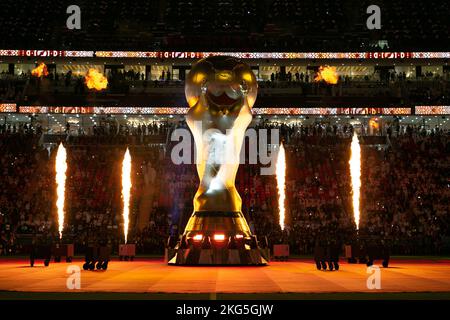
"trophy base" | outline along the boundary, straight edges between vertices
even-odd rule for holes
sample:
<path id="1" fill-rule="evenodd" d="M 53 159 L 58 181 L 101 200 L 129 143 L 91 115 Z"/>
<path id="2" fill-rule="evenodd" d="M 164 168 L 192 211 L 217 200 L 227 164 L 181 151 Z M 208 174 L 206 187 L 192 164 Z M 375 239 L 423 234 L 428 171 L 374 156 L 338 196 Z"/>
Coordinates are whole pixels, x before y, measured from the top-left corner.
<path id="1" fill-rule="evenodd" d="M 258 241 L 256 236 L 252 235 L 244 216 L 241 212 L 197 211 L 191 217 L 184 233 L 180 239 L 169 238 L 167 246 L 165 258 L 167 263 L 171 265 L 267 265 L 270 257 L 268 242 L 265 236 L 262 242 Z"/>
<path id="2" fill-rule="evenodd" d="M 213 248 L 209 249 L 195 248 L 179 249 L 166 249 L 166 260 L 169 265 L 197 265 L 202 266 L 213 265 L 228 265 L 232 266 L 243 265 L 263 266 L 268 264 L 268 260 L 269 254 L 268 249 L 243 249 Z"/>

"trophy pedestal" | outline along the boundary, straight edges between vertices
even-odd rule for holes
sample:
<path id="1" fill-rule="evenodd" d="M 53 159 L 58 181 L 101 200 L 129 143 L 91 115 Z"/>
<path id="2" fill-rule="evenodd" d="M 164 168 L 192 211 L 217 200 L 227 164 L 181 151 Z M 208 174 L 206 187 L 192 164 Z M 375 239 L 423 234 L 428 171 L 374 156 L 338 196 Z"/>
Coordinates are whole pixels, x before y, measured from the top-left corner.
<path id="1" fill-rule="evenodd" d="M 195 212 L 191 217 L 187 225 L 186 230 L 177 242 L 170 238 L 166 249 L 165 258 L 166 262 L 170 265 L 267 265 L 270 258 L 270 254 L 268 244 L 265 236 L 263 241 L 258 241 L 257 237 L 251 233 L 245 218 L 241 212 L 215 212 L 203 211 L 201 212 Z"/>
<path id="2" fill-rule="evenodd" d="M 168 255 L 168 264 L 171 265 L 246 265 L 263 266 L 268 264 L 268 257 L 264 257 L 264 249 L 226 249 L 215 248 L 211 249 L 194 248 L 190 249 L 178 249 L 172 250 L 173 256 Z"/>

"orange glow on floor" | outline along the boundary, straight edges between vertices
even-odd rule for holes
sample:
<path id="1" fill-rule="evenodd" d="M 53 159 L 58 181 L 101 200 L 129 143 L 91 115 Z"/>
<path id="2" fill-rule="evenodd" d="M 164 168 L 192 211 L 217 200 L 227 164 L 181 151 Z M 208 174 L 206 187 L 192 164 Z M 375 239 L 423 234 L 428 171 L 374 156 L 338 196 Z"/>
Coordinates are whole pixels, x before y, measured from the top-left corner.
<path id="1" fill-rule="evenodd" d="M 132 262 L 114 260 L 110 262 L 107 271 L 81 271 L 81 292 L 140 292 L 183 293 L 285 293 L 289 292 L 298 293 L 355 292 L 450 292 L 450 277 L 448 273 L 450 266 L 450 260 L 391 260 L 389 269 L 381 268 L 382 277 L 381 290 L 369 290 L 366 285 L 368 275 L 366 265 L 341 263 L 340 271 L 317 271 L 312 260 L 293 260 L 286 262 L 271 262 L 270 266 L 260 267 L 249 266 L 245 267 L 216 266 L 210 267 L 182 266 L 167 266 L 162 259 L 138 259 Z M 29 267 L 27 259 L 0 259 L 0 291 L 53 292 L 74 292 L 66 287 L 67 274 L 66 270 L 69 265 L 77 265 L 81 267 L 83 263 L 81 259 L 73 261 L 72 264 L 51 262 L 49 267 L 45 268 L 42 261 L 37 261 L 34 268 Z"/>

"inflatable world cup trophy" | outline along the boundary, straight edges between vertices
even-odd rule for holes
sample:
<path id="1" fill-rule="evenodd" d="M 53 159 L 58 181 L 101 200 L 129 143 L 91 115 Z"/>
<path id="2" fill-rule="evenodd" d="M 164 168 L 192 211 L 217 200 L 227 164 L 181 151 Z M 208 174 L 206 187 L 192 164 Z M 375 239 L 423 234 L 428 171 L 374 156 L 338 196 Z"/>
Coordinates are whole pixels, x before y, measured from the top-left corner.
<path id="1" fill-rule="evenodd" d="M 189 107 L 186 119 L 195 141 L 196 165 L 200 183 L 194 198 L 194 211 L 187 224 L 184 232 L 169 263 L 178 264 L 264 264 L 268 262 L 261 256 L 257 239 L 251 232 L 246 220 L 241 211 L 242 202 L 235 186 L 235 179 L 239 165 L 240 153 L 246 130 L 252 119 L 251 109 L 257 97 L 257 80 L 250 67 L 236 58 L 223 56 L 217 56 L 199 60 L 192 68 L 186 79 L 185 92 Z"/>

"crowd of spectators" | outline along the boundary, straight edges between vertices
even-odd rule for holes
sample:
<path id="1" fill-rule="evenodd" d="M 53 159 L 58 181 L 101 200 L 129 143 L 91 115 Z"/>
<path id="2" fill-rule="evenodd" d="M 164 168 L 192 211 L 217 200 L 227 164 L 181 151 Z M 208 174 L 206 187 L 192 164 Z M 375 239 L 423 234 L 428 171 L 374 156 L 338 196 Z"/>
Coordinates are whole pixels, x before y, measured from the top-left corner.
<path id="1" fill-rule="evenodd" d="M 117 1 L 93 1 L 81 0 L 77 3 L 82 9 L 82 27 L 79 31 L 65 28 L 67 16 L 66 10 L 72 3 L 66 0 L 55 3 L 49 0 L 44 0 L 26 6 L 13 0 L 4 0 L 2 4 L 3 18 L 0 24 L 0 47 L 24 48 L 31 43 L 33 48 L 42 49 L 54 48 L 58 49 L 111 50 L 172 50 L 176 51 L 207 50 L 235 50 L 284 51 L 333 50 L 361 52 L 374 46 L 392 51 L 421 50 L 438 51 L 445 48 L 449 33 L 447 14 L 449 5 L 445 1 L 435 0 L 425 3 L 421 2 L 407 3 L 401 0 L 380 0 L 376 3 L 383 9 L 383 28 L 375 33 L 366 27 L 367 8 L 374 3 L 368 1 L 346 0 L 325 0 L 321 1 L 307 0 L 247 0 L 243 1 L 221 0 L 212 2 L 207 0 L 189 1 L 168 0 L 139 2 L 129 0 Z"/>
<path id="2" fill-rule="evenodd" d="M 361 135 L 362 155 L 362 183 L 360 235 L 373 235 L 388 238 L 392 242 L 394 254 L 438 254 L 448 252 L 450 244 L 450 218 L 448 205 L 450 192 L 450 146 L 448 133 L 440 129 L 425 130 L 425 128 L 393 123 L 372 134 L 365 129 L 347 124 L 333 126 L 323 123 L 307 126 L 262 122 L 256 128 L 279 128 L 286 148 L 287 169 L 286 192 L 286 228 L 282 232 L 279 223 L 276 180 L 272 175 L 260 175 L 260 164 L 245 164 L 240 166 L 236 179 L 236 186 L 242 198 L 243 211 L 253 232 L 260 236 L 267 236 L 270 243 L 289 242 L 293 253 L 308 254 L 312 252 L 316 238 L 325 232 L 339 238 L 342 243 L 350 242 L 356 234 L 351 197 L 351 187 L 349 167 L 350 143 L 354 131 Z M 0 182 L 0 212 L 1 254 L 20 252 L 20 237 L 25 234 L 48 234 L 57 235 L 54 173 L 55 145 L 42 145 L 42 139 L 31 126 L 23 126 L 15 130 L 0 130 L 0 159 L 2 174 Z M 87 140 L 74 142 L 69 139 L 64 141 L 68 150 L 68 167 L 66 191 L 66 223 L 64 227 L 64 239 L 74 241 L 80 246 L 99 238 L 106 239 L 115 249 L 123 240 L 122 208 L 120 182 L 120 168 L 127 143 L 109 145 Z M 133 183 L 129 239 L 137 244 L 139 253 L 162 253 L 167 235 L 179 235 L 192 212 L 192 201 L 198 181 L 195 165 L 175 165 L 170 160 L 171 143 L 164 146 L 134 146 L 131 150 L 133 162 Z M 185 127 L 185 123 L 179 123 L 177 127 Z"/>
<path id="3" fill-rule="evenodd" d="M 392 237 L 394 241 L 394 250 L 413 255 L 431 252 L 440 253 L 448 250 L 450 245 L 450 224 L 449 207 L 450 185 L 450 146 L 449 137 L 439 130 L 428 134 L 422 130 L 410 131 L 392 140 L 390 144 L 384 149 L 364 148 L 364 161 L 362 169 L 362 196 L 363 212 L 362 221 L 363 231 L 369 234 L 379 234 Z"/>
<path id="4" fill-rule="evenodd" d="M 16 240 L 16 234 L 48 233 L 55 230 L 54 218 L 51 213 L 54 212 L 55 184 L 53 179 L 54 171 L 50 162 L 47 150 L 38 146 L 39 137 L 33 134 L 26 134 L 18 133 L 0 133 L 0 168 L 1 172 L 0 187 L 0 253 L 4 254 L 9 251 L 13 252 L 18 244 Z"/>
<path id="5" fill-rule="evenodd" d="M 55 165 L 56 145 L 42 144 L 42 138 L 32 131 L 0 131 L 0 160 L 2 178 L 0 182 L 0 254 L 20 253 L 30 238 L 36 235 L 58 239 L 58 230 L 55 200 L 56 196 Z M 77 251 L 94 241 L 105 240 L 115 249 L 124 241 L 121 192 L 120 186 L 122 160 L 126 144 L 102 144 L 94 140 L 81 142 L 68 140 L 64 142 L 68 151 L 68 165 L 66 189 L 65 218 L 63 241 L 75 242 Z M 131 149 L 133 161 L 132 194 L 130 209 L 130 239 L 138 244 L 138 248 L 147 252 L 162 253 L 170 221 L 165 221 L 167 210 L 157 205 L 158 201 L 152 203 L 149 221 L 143 224 L 138 220 L 145 188 L 155 188 L 154 181 L 157 173 L 153 171 L 153 179 L 150 183 L 147 162 L 158 168 L 160 147 Z"/>
<path id="6" fill-rule="evenodd" d="M 25 88 L 26 88 L 26 76 L 13 76 L 2 72 L 0 75 L 0 102 L 14 102 L 23 98 Z"/>
<path id="7" fill-rule="evenodd" d="M 152 137 L 160 137 L 163 141 L 166 137 L 172 126 L 167 122 L 155 121 L 151 122 L 137 121 L 134 123 L 119 123 L 117 120 L 108 118 L 103 118 L 91 126 L 84 126 L 66 124 L 64 132 L 60 132 L 68 135 L 70 140 L 77 142 L 85 141 L 84 138 L 97 137 L 98 141 L 114 143 L 122 143 L 141 144 L 150 141 Z"/>
<path id="8" fill-rule="evenodd" d="M 421 75 L 404 74 L 405 72 L 391 70 L 387 73 L 374 72 L 363 75 L 352 75 L 347 72 L 340 72 L 337 84 L 331 86 L 322 81 L 315 81 L 316 73 L 312 72 L 287 71 L 287 73 L 273 72 L 268 79 L 262 78 L 258 80 L 260 100 L 266 97 L 275 97 L 280 98 L 287 93 L 301 97 L 339 97 L 343 99 L 353 99 L 357 98 L 362 101 L 372 97 L 387 99 L 384 103 L 428 105 L 444 105 L 449 102 L 449 72 L 425 72 Z M 32 104 L 47 100 L 49 93 L 62 104 L 71 105 L 75 97 L 88 99 L 92 93 L 86 86 L 84 82 L 84 72 L 74 75 L 71 70 L 64 73 L 57 73 L 52 70 L 46 78 L 40 79 L 31 76 L 30 72 L 14 75 L 3 74 L 0 78 L 0 102 L 10 102 Z M 170 70 L 163 71 L 152 80 L 153 75 L 131 70 L 125 71 L 105 72 L 108 79 L 108 88 L 97 94 L 112 98 L 119 93 L 143 102 L 149 94 L 154 95 L 157 100 L 165 101 L 159 96 L 171 88 L 178 95 L 183 94 L 184 80 L 173 79 Z"/>

